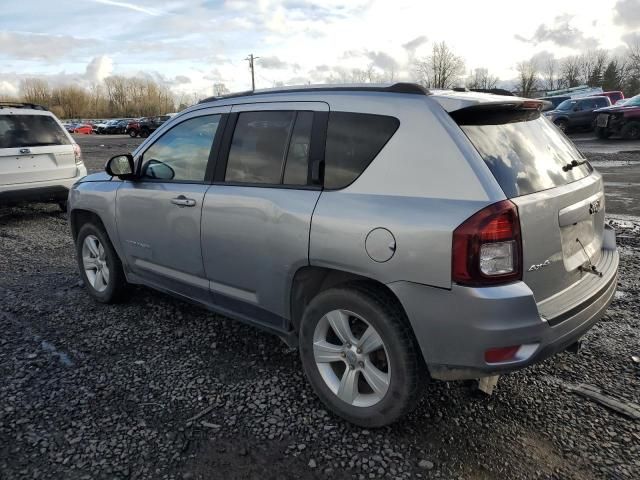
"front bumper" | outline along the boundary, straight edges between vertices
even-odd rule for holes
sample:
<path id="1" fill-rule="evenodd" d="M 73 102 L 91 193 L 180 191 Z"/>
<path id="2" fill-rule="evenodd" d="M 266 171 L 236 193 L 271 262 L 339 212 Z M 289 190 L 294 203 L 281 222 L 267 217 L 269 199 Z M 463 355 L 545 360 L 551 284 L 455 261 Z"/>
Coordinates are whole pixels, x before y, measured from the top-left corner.
<path id="1" fill-rule="evenodd" d="M 26 202 L 59 202 L 66 201 L 70 189 L 78 180 L 87 175 L 87 171 L 85 165 L 78 165 L 76 175 L 70 178 L 28 183 L 5 185 L 0 185 L 0 205 L 11 205 Z"/>
<path id="2" fill-rule="evenodd" d="M 610 261 L 599 288 L 580 300 L 579 304 L 557 314 L 561 321 L 553 322 L 541 315 L 533 293 L 523 281 L 501 286 L 476 288 L 453 285 L 451 290 L 430 287 L 408 282 L 398 282 L 388 285 L 404 306 L 432 377 L 443 380 L 470 379 L 505 373 L 531 365 L 565 349 L 583 336 L 601 317 L 613 298 L 617 283 L 617 273 L 619 258 L 617 250 L 609 252 Z M 483 355 L 487 349 L 525 344 L 526 355 L 504 363 L 488 364 Z"/>

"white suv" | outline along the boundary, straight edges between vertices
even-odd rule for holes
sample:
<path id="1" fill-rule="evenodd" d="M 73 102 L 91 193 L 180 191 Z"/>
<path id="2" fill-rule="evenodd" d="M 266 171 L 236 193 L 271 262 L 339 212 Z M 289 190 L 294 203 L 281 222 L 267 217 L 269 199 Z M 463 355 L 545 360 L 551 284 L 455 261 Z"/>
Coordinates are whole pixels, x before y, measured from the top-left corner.
<path id="1" fill-rule="evenodd" d="M 66 201 L 70 187 L 79 179 L 86 176 L 87 172 L 82 160 L 80 148 L 55 116 L 43 107 L 34 104 L 0 102 L 0 205 L 12 204 L 27 201 L 56 202 L 66 211 Z"/>

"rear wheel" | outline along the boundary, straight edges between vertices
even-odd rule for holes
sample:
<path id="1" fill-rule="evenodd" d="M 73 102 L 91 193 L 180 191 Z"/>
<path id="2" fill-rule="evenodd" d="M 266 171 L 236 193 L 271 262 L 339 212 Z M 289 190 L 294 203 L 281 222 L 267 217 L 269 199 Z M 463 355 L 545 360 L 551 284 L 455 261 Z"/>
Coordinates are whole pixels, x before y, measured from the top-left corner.
<path id="1" fill-rule="evenodd" d="M 130 131 L 129 129 L 129 135 L 131 138 L 135 138 L 137 135 L 137 134 L 136 130 L 131 129 Z"/>
<path id="2" fill-rule="evenodd" d="M 76 241 L 76 254 L 81 277 L 90 295 L 97 300 L 103 303 L 114 303 L 124 298 L 127 287 L 126 279 L 121 262 L 106 233 L 101 226 L 86 222 L 80 229 Z"/>
<path id="3" fill-rule="evenodd" d="M 565 120 L 559 120 L 555 122 L 555 123 L 560 130 L 565 133 L 567 132 L 568 128 L 568 122 Z"/>
<path id="4" fill-rule="evenodd" d="M 367 289 L 359 286 L 331 289 L 323 292 L 313 299 L 305 311 L 300 327 L 300 354 L 306 375 L 319 398 L 329 409 L 350 422 L 365 427 L 379 427 L 393 423 L 414 408 L 419 398 L 422 374 L 422 365 L 415 340 L 402 311 L 385 292 Z"/>
<path id="5" fill-rule="evenodd" d="M 149 131 L 146 129 L 142 129 L 140 132 L 140 137 L 145 138 L 149 136 Z"/>
<path id="6" fill-rule="evenodd" d="M 636 121 L 628 122 L 622 129 L 621 132 L 622 137 L 626 139 L 631 139 L 633 140 L 640 139 L 640 122 Z"/>
<path id="7" fill-rule="evenodd" d="M 596 127 L 595 132 L 596 132 L 596 136 L 601 139 L 607 139 L 610 137 L 611 133 L 606 128 L 602 127 Z"/>

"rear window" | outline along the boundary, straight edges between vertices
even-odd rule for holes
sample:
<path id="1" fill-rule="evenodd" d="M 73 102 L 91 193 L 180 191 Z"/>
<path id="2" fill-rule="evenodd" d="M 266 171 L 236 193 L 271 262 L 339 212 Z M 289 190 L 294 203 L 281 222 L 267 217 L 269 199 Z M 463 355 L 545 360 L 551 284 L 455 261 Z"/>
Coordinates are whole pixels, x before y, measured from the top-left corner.
<path id="1" fill-rule="evenodd" d="M 451 114 L 480 154 L 496 179 L 507 197 L 512 198 L 564 185 L 578 180 L 590 174 L 593 169 L 586 163 L 564 171 L 563 168 L 573 161 L 580 162 L 585 160 L 571 142 L 548 120 L 537 111 L 518 111 L 463 109 Z"/>
<path id="2" fill-rule="evenodd" d="M 45 146 L 70 144 L 70 141 L 56 121 L 51 116 L 43 115 L 0 115 L 0 148 L 15 148 Z"/>
<path id="3" fill-rule="evenodd" d="M 345 187 L 352 183 L 367 167 L 393 135 L 399 126 L 399 120 L 393 117 L 378 115 L 342 112 L 330 112 L 327 133 L 325 163 L 324 186 L 329 189 L 337 189 Z"/>

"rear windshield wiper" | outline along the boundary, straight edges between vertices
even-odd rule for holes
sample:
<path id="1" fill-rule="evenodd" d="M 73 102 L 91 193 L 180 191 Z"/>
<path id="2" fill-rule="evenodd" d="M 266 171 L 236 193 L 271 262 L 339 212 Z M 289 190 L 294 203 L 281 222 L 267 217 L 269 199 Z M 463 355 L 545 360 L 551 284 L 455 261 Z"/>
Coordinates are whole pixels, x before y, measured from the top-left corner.
<path id="1" fill-rule="evenodd" d="M 578 161 L 574 159 L 569 163 L 565 164 L 562 168 L 562 170 L 566 172 L 569 171 L 575 167 L 582 165 L 588 162 L 587 161 L 587 160 Z"/>

